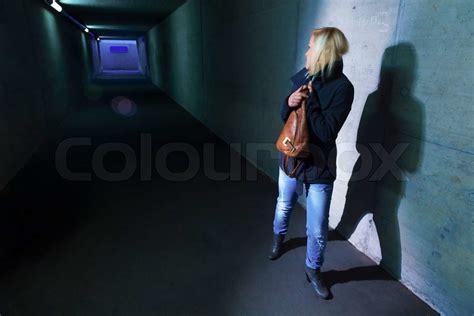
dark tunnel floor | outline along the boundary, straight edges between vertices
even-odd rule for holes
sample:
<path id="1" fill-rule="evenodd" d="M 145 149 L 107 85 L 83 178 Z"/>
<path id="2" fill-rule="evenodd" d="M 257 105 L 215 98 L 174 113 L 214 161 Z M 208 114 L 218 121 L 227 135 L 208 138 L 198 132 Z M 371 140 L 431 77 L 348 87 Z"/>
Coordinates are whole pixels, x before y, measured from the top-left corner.
<path id="1" fill-rule="evenodd" d="M 72 149 L 68 165 L 76 171 L 90 171 L 92 149 L 105 142 L 124 142 L 139 152 L 140 133 L 151 133 L 153 154 L 163 145 L 172 142 L 187 142 L 202 152 L 203 143 L 216 143 L 217 170 L 224 171 L 228 168 L 229 147 L 183 109 L 157 90 L 142 89 L 138 94 L 128 94 L 139 106 L 135 116 L 127 118 L 115 114 L 106 103 L 95 102 L 66 121 L 62 138 L 43 144 L 26 166 L 0 195 L 1 210 L 2 264 L 0 279 L 0 315 L 292 315 L 433 315 L 437 313 L 336 233 L 331 232 L 323 268 L 326 280 L 334 297 L 326 301 L 318 299 L 304 277 L 305 239 L 305 210 L 298 205 L 293 213 L 285 253 L 278 261 L 267 260 L 271 240 L 273 215 L 277 194 L 277 184 L 260 172 L 257 181 L 214 181 L 207 178 L 202 170 L 191 180 L 182 182 L 166 181 L 154 170 L 151 181 L 140 181 L 139 169 L 129 180 L 118 182 L 101 181 L 95 175 L 90 182 L 66 181 L 59 176 L 53 164 L 58 141 L 71 137 L 92 137 L 92 145 Z M 111 154 L 105 157 L 104 164 L 107 170 L 121 170 L 122 157 Z M 170 155 L 170 168 L 179 172 L 187 167 L 187 160 L 178 155 Z"/>

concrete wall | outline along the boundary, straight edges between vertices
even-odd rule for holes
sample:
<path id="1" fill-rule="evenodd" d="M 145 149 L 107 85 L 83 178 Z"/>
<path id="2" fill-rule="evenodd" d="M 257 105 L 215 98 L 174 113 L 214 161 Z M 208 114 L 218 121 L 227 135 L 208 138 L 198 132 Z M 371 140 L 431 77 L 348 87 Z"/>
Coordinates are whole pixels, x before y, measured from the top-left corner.
<path id="1" fill-rule="evenodd" d="M 260 152 L 241 152 L 252 162 L 275 180 L 278 170 L 274 143 L 282 126 L 279 117 L 279 104 L 290 88 L 289 77 L 304 65 L 304 52 L 312 28 L 323 26 L 337 26 L 345 33 L 351 44 L 350 52 L 344 57 L 344 72 L 355 85 L 355 98 L 352 111 L 338 138 L 338 175 L 331 208 L 330 225 L 344 235 L 357 247 L 440 312 L 447 315 L 471 315 L 474 311 L 471 295 L 474 291 L 473 268 L 474 142 L 474 111 L 472 106 L 473 58 L 473 26 L 474 5 L 470 0 L 436 1 L 395 0 L 373 1 L 322 1 L 306 0 L 230 1 L 190 0 L 148 33 L 148 54 L 153 82 L 226 141 L 230 143 L 259 143 Z M 379 173 L 387 167 L 394 167 L 388 173 Z"/>
<path id="2" fill-rule="evenodd" d="M 148 74 L 148 64 L 147 57 L 146 44 L 146 40 L 145 35 L 141 37 L 137 38 L 137 47 L 139 58 L 139 68 L 142 73 L 146 75 Z"/>
<path id="3" fill-rule="evenodd" d="M 201 120 L 205 119 L 202 108 L 203 102 L 203 90 L 204 85 L 203 80 L 204 76 L 202 66 L 202 47 L 200 5 L 200 1 L 188 1 L 179 9 L 175 11 L 165 23 L 151 29 L 147 35 L 147 47 L 150 76 L 153 83 L 165 91 L 180 104 Z"/>
<path id="4" fill-rule="evenodd" d="M 40 143 L 58 127 L 62 121 L 82 99 L 83 85 L 88 76 L 88 41 L 85 35 L 75 26 L 55 11 L 51 11 L 42 1 L 31 0 L 1 1 L 0 4 L 0 85 L 0 188 L 1 190 L 25 163 Z"/>

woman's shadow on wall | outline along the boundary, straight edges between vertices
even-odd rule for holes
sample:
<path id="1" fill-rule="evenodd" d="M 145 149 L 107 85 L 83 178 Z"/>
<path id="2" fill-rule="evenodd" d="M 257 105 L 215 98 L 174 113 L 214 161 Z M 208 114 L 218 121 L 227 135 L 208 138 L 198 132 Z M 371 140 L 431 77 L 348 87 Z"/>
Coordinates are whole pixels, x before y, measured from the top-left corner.
<path id="1" fill-rule="evenodd" d="M 424 123 L 424 106 L 412 93 L 416 76 L 417 57 L 414 47 L 409 43 L 402 43 L 385 49 L 383 56 L 380 73 L 380 78 L 377 90 L 370 94 L 366 101 L 358 130 L 356 148 L 360 155 L 354 166 L 349 183 L 343 215 L 335 230 L 349 240 L 360 221 L 366 214 L 372 213 L 380 244 L 381 254 L 380 266 L 397 279 L 401 277 L 401 249 L 398 211 L 401 201 L 406 193 L 407 176 L 414 173 L 420 166 L 423 148 L 420 141 L 423 137 Z M 378 266 L 353 268 L 347 271 L 328 271 L 334 283 L 343 283 L 351 280 L 383 278 L 383 273 L 377 273 Z"/>

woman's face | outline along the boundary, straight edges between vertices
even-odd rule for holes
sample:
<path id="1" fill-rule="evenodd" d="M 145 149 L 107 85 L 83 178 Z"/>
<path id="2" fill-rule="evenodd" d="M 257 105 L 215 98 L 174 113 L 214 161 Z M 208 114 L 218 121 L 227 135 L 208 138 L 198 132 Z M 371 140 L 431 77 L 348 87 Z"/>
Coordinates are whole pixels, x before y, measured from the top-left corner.
<path id="1" fill-rule="evenodd" d="M 314 41 L 314 36 L 311 36 L 308 43 L 307 50 L 305 54 L 306 58 L 306 62 L 305 67 L 308 71 L 310 67 L 310 62 L 312 59 L 312 48 Z"/>

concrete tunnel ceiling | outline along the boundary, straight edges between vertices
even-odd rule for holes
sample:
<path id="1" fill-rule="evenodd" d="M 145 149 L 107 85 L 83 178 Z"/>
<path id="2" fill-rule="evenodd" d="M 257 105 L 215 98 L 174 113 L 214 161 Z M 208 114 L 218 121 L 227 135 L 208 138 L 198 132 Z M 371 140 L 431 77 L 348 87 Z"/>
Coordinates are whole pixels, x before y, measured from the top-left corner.
<path id="1" fill-rule="evenodd" d="M 185 2 L 185 0 L 60 0 L 58 1 L 67 12 L 87 26 L 98 36 L 106 36 L 135 37 L 143 35 L 154 26 L 159 23 Z"/>

